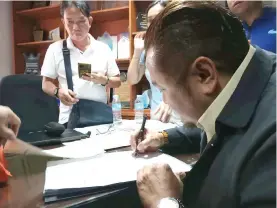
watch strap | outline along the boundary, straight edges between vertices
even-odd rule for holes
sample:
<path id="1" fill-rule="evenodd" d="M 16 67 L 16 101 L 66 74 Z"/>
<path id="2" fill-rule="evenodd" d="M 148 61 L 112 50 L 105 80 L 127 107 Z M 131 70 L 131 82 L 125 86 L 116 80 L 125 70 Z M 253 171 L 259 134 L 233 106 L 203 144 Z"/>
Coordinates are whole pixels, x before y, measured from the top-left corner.
<path id="1" fill-rule="evenodd" d="M 179 204 L 179 208 L 185 208 L 185 207 L 181 200 L 174 198 L 178 203 Z"/>
<path id="2" fill-rule="evenodd" d="M 109 77 L 107 75 L 107 80 L 105 84 L 102 84 L 102 86 L 106 86 L 109 82 Z"/>
<path id="3" fill-rule="evenodd" d="M 161 133 L 163 135 L 162 140 L 163 145 L 164 144 L 168 144 L 169 143 L 168 138 L 168 133 L 165 131 L 161 131 L 158 133 Z"/>
<path id="4" fill-rule="evenodd" d="M 168 203 L 169 201 L 172 206 L 171 202 L 175 202 L 173 203 L 177 206 L 173 206 L 175 207 L 178 206 L 178 208 L 185 208 L 185 207 L 182 202 L 182 201 L 176 198 L 171 197 L 168 197 L 161 199 L 157 207 L 158 208 L 162 208 L 169 207 L 169 204 Z M 172 207 L 171 205 L 170 207 Z"/>
<path id="5" fill-rule="evenodd" d="M 60 88 L 56 87 L 58 88 L 55 88 L 54 94 L 57 99 L 58 97 L 58 93 Z"/>

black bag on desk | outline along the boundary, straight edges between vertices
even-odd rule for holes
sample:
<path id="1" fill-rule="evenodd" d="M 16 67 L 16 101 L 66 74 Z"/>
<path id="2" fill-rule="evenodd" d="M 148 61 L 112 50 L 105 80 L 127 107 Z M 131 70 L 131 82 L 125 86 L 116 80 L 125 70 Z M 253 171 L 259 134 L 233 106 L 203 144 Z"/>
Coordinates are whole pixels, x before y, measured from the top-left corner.
<path id="1" fill-rule="evenodd" d="M 70 115 L 69 118 L 67 126 L 68 129 L 80 128 L 90 126 L 105 124 L 113 123 L 113 117 L 112 108 L 106 104 L 101 102 L 95 101 L 90 100 L 80 99 L 78 103 L 74 104 Z M 63 42 L 63 52 L 65 69 L 68 87 L 68 89 L 73 90 L 72 72 L 70 58 L 70 52 L 68 48 L 67 47 L 67 43 L 65 39 Z"/>

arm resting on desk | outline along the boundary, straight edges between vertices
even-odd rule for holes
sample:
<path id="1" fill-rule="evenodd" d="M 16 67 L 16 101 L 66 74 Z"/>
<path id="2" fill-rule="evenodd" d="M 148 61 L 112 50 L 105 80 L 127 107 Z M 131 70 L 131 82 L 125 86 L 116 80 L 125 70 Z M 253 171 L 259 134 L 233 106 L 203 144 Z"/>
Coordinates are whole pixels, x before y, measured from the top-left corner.
<path id="1" fill-rule="evenodd" d="M 168 144 L 163 147 L 162 150 L 167 151 L 179 153 L 199 153 L 200 151 L 201 131 L 201 129 L 194 127 L 196 128 L 187 128 L 183 126 L 182 127 L 178 127 L 166 130 L 168 134 Z"/>

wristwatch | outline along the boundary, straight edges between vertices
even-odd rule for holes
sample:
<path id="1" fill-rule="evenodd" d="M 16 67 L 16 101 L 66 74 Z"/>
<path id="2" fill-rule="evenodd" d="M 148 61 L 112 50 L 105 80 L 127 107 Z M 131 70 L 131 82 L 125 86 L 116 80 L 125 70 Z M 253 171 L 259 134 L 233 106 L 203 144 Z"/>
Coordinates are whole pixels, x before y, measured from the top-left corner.
<path id="1" fill-rule="evenodd" d="M 56 87 L 58 88 L 55 88 L 54 93 L 54 95 L 57 99 L 58 97 L 59 99 L 58 94 L 60 88 Z"/>
<path id="2" fill-rule="evenodd" d="M 184 208 L 184 206 L 180 200 L 174 198 L 169 197 L 161 199 L 157 207 L 158 208 Z"/>
<path id="3" fill-rule="evenodd" d="M 105 84 L 101 84 L 102 86 L 106 86 L 107 85 L 109 81 L 109 77 L 107 75 L 107 80 Z"/>

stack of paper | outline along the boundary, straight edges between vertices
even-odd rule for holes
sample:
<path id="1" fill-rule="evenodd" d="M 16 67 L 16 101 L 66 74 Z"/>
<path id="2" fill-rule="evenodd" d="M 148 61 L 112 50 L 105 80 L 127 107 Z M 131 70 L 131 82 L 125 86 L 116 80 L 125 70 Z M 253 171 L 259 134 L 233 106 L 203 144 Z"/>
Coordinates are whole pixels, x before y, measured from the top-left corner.
<path id="1" fill-rule="evenodd" d="M 146 123 L 146 128 L 153 131 L 161 131 L 167 129 L 173 128 L 177 126 L 176 124 L 170 123 L 164 123 L 160 121 L 156 120 L 147 120 Z M 142 125 L 138 123 L 137 124 L 135 120 L 124 120 L 120 126 L 117 128 L 125 130 L 124 129 L 132 131 L 139 130 L 141 126 Z"/>
<path id="2" fill-rule="evenodd" d="M 74 144 L 76 145 L 65 146 L 52 149 L 48 150 L 43 150 L 43 152 L 53 156 L 65 158 L 82 158 L 91 157 L 105 152 L 104 149 L 99 146 L 95 145 L 91 146 L 86 146 L 79 143 Z"/>
<path id="3" fill-rule="evenodd" d="M 82 133 L 86 132 L 91 131 L 91 136 L 89 139 L 85 139 L 73 142 L 67 142 L 62 144 L 67 145 L 76 145 L 76 144 L 85 146 L 83 148 L 89 147 L 100 146 L 103 150 L 108 150 L 121 147 L 125 147 L 130 146 L 130 140 L 131 134 L 135 132 L 136 130 L 140 129 L 141 124 L 137 124 L 134 120 L 123 120 L 121 125 L 115 127 L 111 127 L 111 125 L 103 125 L 88 127 L 81 129 L 75 129 Z M 146 128 L 152 131 L 160 131 L 162 130 L 176 127 L 176 125 L 171 123 L 166 124 L 156 120 L 147 120 L 146 124 Z"/>
<path id="4" fill-rule="evenodd" d="M 98 146 L 99 147 L 105 150 L 109 150 L 121 147 L 125 147 L 130 146 L 130 138 L 131 134 L 130 132 L 120 131 L 115 131 L 114 133 L 108 134 L 103 135 L 95 136 L 92 138 L 90 138 L 78 141 L 68 143 L 64 143 L 64 145 L 68 146 L 72 146 L 79 145 L 80 147 L 83 146 L 83 148 L 92 147 Z"/>
<path id="5" fill-rule="evenodd" d="M 102 190 L 110 190 L 114 184 L 116 188 L 121 188 L 126 187 L 126 183 L 136 181 L 137 171 L 144 166 L 159 163 L 168 163 L 174 172 L 187 172 L 192 168 L 183 162 L 175 158 L 165 154 L 159 153 L 153 153 L 135 158 L 132 151 L 126 151 L 124 152 L 106 153 L 96 157 L 88 159 L 68 162 L 63 164 L 56 164 L 56 162 L 49 162 L 46 172 L 46 177 L 44 189 L 44 194 L 45 198 L 54 198 L 58 199 L 60 195 L 69 197 L 71 195 L 78 196 L 78 192 L 84 194 L 85 192 L 94 193 L 98 193 Z"/>

